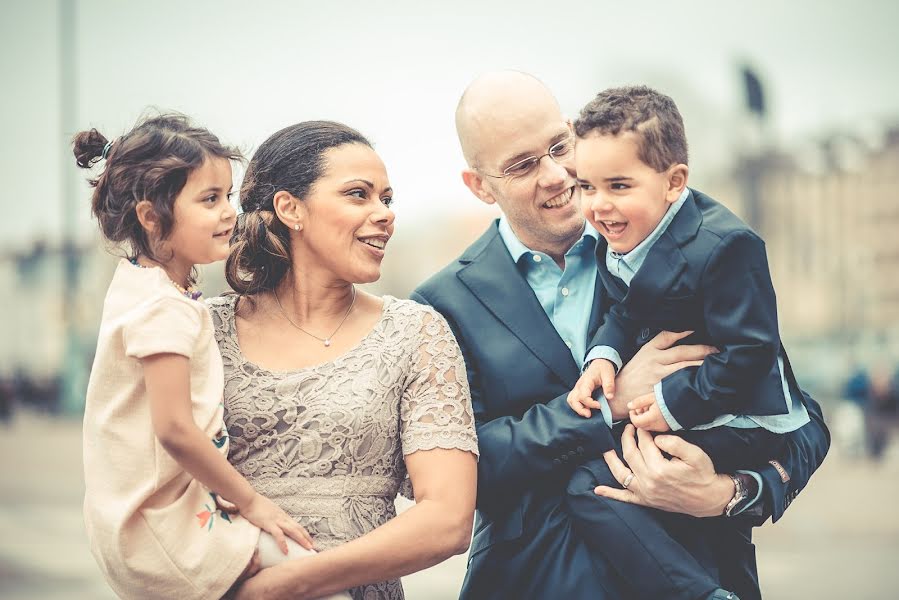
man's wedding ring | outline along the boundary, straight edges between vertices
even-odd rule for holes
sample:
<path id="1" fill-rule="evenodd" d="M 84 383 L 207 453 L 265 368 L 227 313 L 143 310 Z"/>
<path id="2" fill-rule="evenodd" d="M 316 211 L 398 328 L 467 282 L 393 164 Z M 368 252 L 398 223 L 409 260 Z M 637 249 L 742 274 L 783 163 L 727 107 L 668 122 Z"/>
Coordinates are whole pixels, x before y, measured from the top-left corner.
<path id="1" fill-rule="evenodd" d="M 622 483 L 622 485 L 624 489 L 628 489 L 629 484 L 630 485 L 634 478 L 634 473 L 630 471 L 628 475 L 627 475 Z"/>

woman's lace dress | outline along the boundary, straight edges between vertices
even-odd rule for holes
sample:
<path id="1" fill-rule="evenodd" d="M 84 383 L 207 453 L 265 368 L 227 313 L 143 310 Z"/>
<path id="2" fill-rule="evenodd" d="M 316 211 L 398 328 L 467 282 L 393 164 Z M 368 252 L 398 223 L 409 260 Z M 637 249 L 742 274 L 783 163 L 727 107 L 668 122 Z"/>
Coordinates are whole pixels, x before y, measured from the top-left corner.
<path id="1" fill-rule="evenodd" d="M 410 498 L 413 492 L 405 470 L 404 455 L 434 448 L 457 449 L 478 453 L 467 378 L 461 352 L 444 318 L 432 309 L 408 300 L 385 297 L 382 318 L 357 346 L 332 362 L 287 372 L 269 370 L 249 362 L 239 350 L 233 310 L 237 296 L 231 295 L 209 300 L 225 372 L 225 420 L 230 438 L 229 460 L 258 492 L 272 499 L 309 531 L 319 550 L 332 548 L 369 532 L 395 516 L 394 499 L 399 491 Z M 398 579 L 350 589 L 354 600 L 403 599 L 403 591 Z"/>

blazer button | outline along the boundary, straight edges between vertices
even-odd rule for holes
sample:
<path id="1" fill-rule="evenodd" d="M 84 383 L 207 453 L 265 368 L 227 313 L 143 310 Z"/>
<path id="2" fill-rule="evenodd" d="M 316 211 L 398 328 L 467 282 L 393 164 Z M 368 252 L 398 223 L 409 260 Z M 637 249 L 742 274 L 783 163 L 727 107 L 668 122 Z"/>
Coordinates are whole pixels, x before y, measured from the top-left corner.
<path id="1" fill-rule="evenodd" d="M 558 458 L 554 458 L 556 459 L 553 459 L 553 465 L 558 466 L 562 463 L 561 462 Z"/>
<path id="2" fill-rule="evenodd" d="M 571 457 L 575 457 L 577 454 L 577 452 L 573 450 L 572 450 L 568 452 L 568 456 Z"/>
<path id="3" fill-rule="evenodd" d="M 650 332 L 650 328 L 643 328 L 640 334 L 642 342 L 643 341 L 645 341 L 649 339 Z"/>
<path id="4" fill-rule="evenodd" d="M 564 462 L 566 462 L 569 460 L 569 456 L 564 454 L 561 456 L 561 460 Z"/>
<path id="5" fill-rule="evenodd" d="M 584 455 L 584 449 L 582 446 L 578 446 L 577 449 L 577 453 L 582 455 L 583 453 Z"/>

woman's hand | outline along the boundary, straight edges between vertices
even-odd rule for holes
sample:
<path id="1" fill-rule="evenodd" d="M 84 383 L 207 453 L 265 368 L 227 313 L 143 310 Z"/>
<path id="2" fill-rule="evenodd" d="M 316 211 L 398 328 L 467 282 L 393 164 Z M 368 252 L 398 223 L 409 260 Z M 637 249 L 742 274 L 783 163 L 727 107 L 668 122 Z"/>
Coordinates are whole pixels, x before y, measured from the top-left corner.
<path id="1" fill-rule="evenodd" d="M 626 466 L 614 451 L 606 452 L 604 457 L 613 475 L 622 485 L 629 479 L 627 489 L 617 489 L 601 485 L 595 489 L 595 494 L 621 501 L 697 517 L 720 516 L 735 492 L 733 481 L 726 475 L 716 474 L 711 459 L 698 447 L 675 436 L 660 435 L 654 438 L 648 431 L 637 430 L 629 423 L 622 436 L 622 449 Z M 667 452 L 673 457 L 666 460 L 661 451 Z"/>

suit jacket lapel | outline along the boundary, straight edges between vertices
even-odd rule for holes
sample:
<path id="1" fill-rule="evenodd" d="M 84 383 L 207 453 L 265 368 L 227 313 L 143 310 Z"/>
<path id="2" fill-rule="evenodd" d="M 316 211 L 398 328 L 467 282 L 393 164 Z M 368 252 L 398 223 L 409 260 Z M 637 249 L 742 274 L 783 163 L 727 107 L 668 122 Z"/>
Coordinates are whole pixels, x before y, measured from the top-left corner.
<path id="1" fill-rule="evenodd" d="M 570 350 L 561 339 L 527 282 L 518 271 L 500 235 L 494 225 L 485 237 L 492 235 L 480 253 L 470 259 L 469 264 L 458 272 L 458 277 L 479 301 L 500 321 L 535 355 L 567 385 L 573 386 L 579 374 L 579 367 L 575 365 Z"/>
<path id="2" fill-rule="evenodd" d="M 644 263 L 632 280 L 630 284 L 639 297 L 661 297 L 673 286 L 688 264 L 681 249 L 683 245 L 694 238 L 702 222 L 702 213 L 696 205 L 692 193 L 687 199 L 667 228 L 651 248 Z"/>

